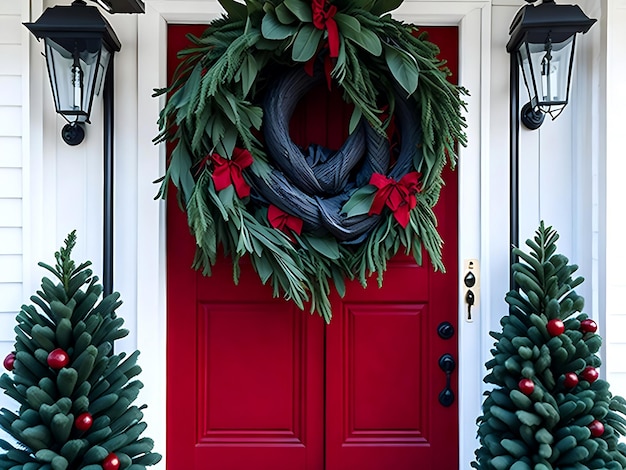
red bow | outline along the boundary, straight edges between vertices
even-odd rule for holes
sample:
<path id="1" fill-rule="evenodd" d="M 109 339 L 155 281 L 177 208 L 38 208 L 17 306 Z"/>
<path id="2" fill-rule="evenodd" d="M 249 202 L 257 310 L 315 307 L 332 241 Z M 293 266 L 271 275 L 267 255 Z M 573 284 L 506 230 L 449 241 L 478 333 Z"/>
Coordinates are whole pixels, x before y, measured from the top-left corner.
<path id="1" fill-rule="evenodd" d="M 337 22 L 333 19 L 338 9 L 335 5 L 328 5 L 325 0 L 312 0 L 313 23 L 316 28 L 321 30 L 326 29 L 328 32 L 328 39 L 330 54 L 330 56 L 335 58 L 338 57 L 340 43 Z"/>
<path id="2" fill-rule="evenodd" d="M 287 213 L 275 206 L 270 204 L 268 208 L 268 219 L 272 227 L 273 227 L 289 235 L 287 228 L 300 235 L 303 227 L 303 220 L 297 217 Z"/>
<path id="3" fill-rule="evenodd" d="M 409 213 L 415 207 L 417 203 L 415 194 L 421 191 L 419 181 L 420 173 L 416 172 L 412 172 L 407 174 L 398 182 L 379 173 L 374 173 L 371 177 L 369 184 L 378 188 L 368 215 L 380 214 L 385 205 L 390 208 L 397 222 L 404 228 L 408 225 L 410 216 Z"/>
<path id="4" fill-rule="evenodd" d="M 243 177 L 242 170 L 248 167 L 253 163 L 253 159 L 249 151 L 245 149 L 235 148 L 233 152 L 232 160 L 221 157 L 218 153 L 214 153 L 210 156 L 214 163 L 214 170 L 212 176 L 216 191 L 224 189 L 232 184 L 239 198 L 242 199 L 250 195 L 250 187 Z"/>

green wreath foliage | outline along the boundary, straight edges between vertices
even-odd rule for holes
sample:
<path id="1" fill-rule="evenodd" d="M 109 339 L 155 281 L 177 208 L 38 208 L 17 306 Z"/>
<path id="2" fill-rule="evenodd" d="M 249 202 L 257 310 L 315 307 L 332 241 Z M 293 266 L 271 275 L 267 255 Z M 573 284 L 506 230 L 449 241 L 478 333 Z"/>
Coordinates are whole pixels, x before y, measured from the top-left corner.
<path id="1" fill-rule="evenodd" d="M 398 7 L 402 0 L 335 0 L 330 4 L 321 2 L 325 12 L 332 8 L 338 33 L 339 51 L 332 63 L 331 78 L 342 92 L 345 101 L 354 105 L 350 132 L 364 119 L 379 133 L 384 136 L 390 121 L 381 110 L 386 105 L 390 117 L 395 107 L 395 88 L 405 93 L 422 127 L 421 159 L 415 159 L 413 170 L 420 173 L 420 190 L 415 196 L 417 204 L 410 211 L 409 223 L 404 227 L 395 220 L 389 209 L 384 209 L 379 222 L 362 243 L 344 244 L 329 236 L 317 236 L 311 233 L 284 233 L 268 224 L 267 208 L 246 197 L 240 198 L 232 185 L 217 191 L 212 176 L 214 168 L 208 157 L 216 153 L 229 160 L 241 148 L 251 153 L 254 162 L 241 173 L 251 172 L 264 179 L 273 168 L 259 132 L 263 124 L 263 111 L 259 98 L 276 77 L 278 67 L 301 67 L 325 49 L 330 31 L 315 27 L 311 2 L 304 0 L 248 0 L 243 4 L 230 0 L 219 0 L 227 15 L 213 21 L 201 37 L 188 36 L 193 46 L 179 52 L 180 64 L 169 87 L 155 91 L 155 96 L 168 95 L 159 119 L 160 133 L 154 142 L 172 141 L 174 145 L 158 196 L 164 197 L 169 182 L 177 186 L 180 205 L 187 213 L 189 226 L 198 246 L 193 267 L 210 276 L 220 245 L 233 259 L 235 283 L 239 276 L 239 259 L 248 255 L 263 284 L 271 283 L 275 297 L 282 295 L 303 310 L 308 303 L 311 312 L 319 312 L 327 322 L 331 320 L 331 308 L 328 298 L 332 283 L 343 296 L 346 279 L 358 279 L 363 286 L 374 272 L 381 285 L 387 261 L 402 249 L 421 265 L 424 246 L 435 269 L 442 270 L 441 253 L 442 241 L 436 230 L 437 223 L 432 208 L 437 202 L 442 184 L 441 172 L 447 162 L 454 167 L 458 145 L 466 145 L 463 95 L 467 91 L 448 82 L 449 71 L 438 57 L 439 49 L 413 26 L 394 19 L 388 12 Z M 357 189 L 343 209 L 345 217 L 368 214 L 377 189 L 370 184 Z"/>

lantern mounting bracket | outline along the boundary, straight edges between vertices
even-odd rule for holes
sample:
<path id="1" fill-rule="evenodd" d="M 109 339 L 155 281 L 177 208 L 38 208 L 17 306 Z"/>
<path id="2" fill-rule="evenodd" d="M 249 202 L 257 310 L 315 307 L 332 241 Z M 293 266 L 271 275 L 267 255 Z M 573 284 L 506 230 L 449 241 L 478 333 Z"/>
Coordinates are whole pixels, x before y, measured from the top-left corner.
<path id="1" fill-rule="evenodd" d="M 535 130 L 541 127 L 545 117 L 545 114 L 541 111 L 535 109 L 529 101 L 522 107 L 520 117 L 522 123 L 527 129 L 531 130 Z"/>
<path id="2" fill-rule="evenodd" d="M 75 146 L 81 143 L 84 139 L 85 135 L 85 131 L 83 125 L 76 122 L 72 122 L 65 125 L 62 129 L 61 134 L 63 141 L 67 144 L 71 146 Z"/>

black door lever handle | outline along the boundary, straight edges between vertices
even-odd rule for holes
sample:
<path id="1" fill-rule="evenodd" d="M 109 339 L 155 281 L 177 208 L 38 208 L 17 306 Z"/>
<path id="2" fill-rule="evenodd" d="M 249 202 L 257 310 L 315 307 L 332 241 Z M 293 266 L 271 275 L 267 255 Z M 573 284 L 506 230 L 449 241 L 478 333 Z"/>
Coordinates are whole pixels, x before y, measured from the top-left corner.
<path id="1" fill-rule="evenodd" d="M 442 406 L 447 407 L 451 406 L 454 403 L 455 397 L 454 393 L 451 388 L 451 378 L 452 374 L 456 367 L 456 363 L 452 355 L 448 353 L 441 355 L 439 362 L 439 366 L 446 375 L 446 384 L 444 389 L 440 392 L 439 397 L 439 401 Z"/>

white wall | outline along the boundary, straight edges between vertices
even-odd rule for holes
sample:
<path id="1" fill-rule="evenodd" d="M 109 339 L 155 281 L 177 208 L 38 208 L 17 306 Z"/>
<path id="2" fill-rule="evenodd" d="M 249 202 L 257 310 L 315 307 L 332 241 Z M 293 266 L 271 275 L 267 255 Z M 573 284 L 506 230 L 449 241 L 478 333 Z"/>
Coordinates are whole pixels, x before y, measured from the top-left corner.
<path id="1" fill-rule="evenodd" d="M 24 216 L 27 199 L 25 188 L 25 172 L 28 167 L 27 161 L 28 137 L 26 121 L 28 114 L 28 44 L 20 22 L 27 19 L 28 6 L 26 2 L 1 2 L 0 7 L 0 95 L 0 360 L 4 358 L 12 349 L 14 334 L 15 316 L 23 300 L 24 264 Z M 3 394 L 0 398 L 0 406 L 12 406 Z"/>
<path id="2" fill-rule="evenodd" d="M 605 135 L 606 139 L 606 235 L 606 328 L 605 333 L 608 377 L 614 387 L 621 395 L 626 395 L 626 352 L 626 274 L 626 252 L 625 245 L 626 223 L 624 201 L 626 201 L 626 185 L 623 178 L 626 173 L 626 159 L 624 155 L 624 111 L 626 107 L 626 91 L 622 80 L 626 72 L 626 53 L 624 49 L 626 42 L 626 2 L 622 0 L 606 0 L 604 4 L 607 10 L 606 25 L 606 61 L 607 65 L 606 86 L 607 104 L 603 118 L 606 123 Z"/>
<path id="3" fill-rule="evenodd" d="M 15 317 L 24 299 L 24 282 L 28 277 L 26 264 L 28 259 L 26 238 L 29 197 L 27 172 L 29 168 L 28 155 L 30 142 L 28 130 L 29 108 L 29 45 L 27 36 L 20 22 L 28 20 L 29 7 L 28 2 L 1 2 L 0 7 L 0 77 L 0 359 L 4 359 L 13 348 Z M 3 394 L 0 398 L 0 407 L 16 408 Z"/>

